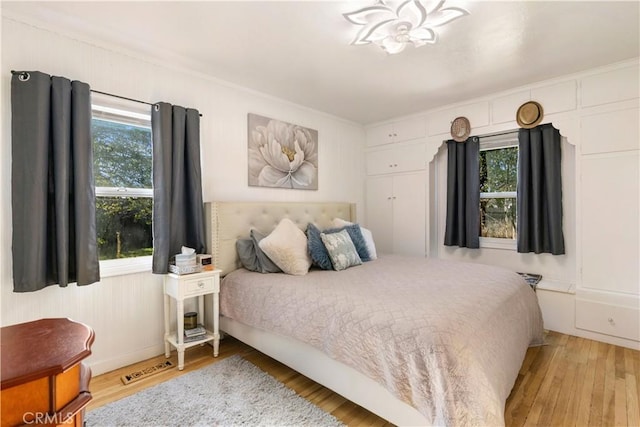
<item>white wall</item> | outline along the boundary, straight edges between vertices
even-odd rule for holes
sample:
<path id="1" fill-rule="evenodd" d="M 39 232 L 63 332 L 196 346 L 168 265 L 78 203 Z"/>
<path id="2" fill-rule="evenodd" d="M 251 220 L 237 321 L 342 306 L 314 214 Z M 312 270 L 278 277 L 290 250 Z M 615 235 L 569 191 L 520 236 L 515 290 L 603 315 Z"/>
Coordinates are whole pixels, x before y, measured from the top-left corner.
<path id="1" fill-rule="evenodd" d="M 203 184 L 204 200 L 348 201 L 357 203 L 359 212 L 363 212 L 364 167 L 361 155 L 364 144 L 364 130 L 360 125 L 297 105 L 221 82 L 203 75 L 144 60 L 95 41 L 82 41 L 4 17 L 2 21 L 2 55 L 1 80 L 2 123 L 0 161 L 0 261 L 1 325 L 7 325 L 47 317 L 68 317 L 89 324 L 96 332 L 93 354 L 88 360 L 95 375 L 163 352 L 162 340 L 163 330 L 162 278 L 149 272 L 105 278 L 100 283 L 82 287 L 71 285 L 67 288 L 52 286 L 38 292 L 21 294 L 12 292 L 11 247 L 11 207 L 10 70 L 36 70 L 89 83 L 93 89 L 149 102 L 165 101 L 199 109 L 202 114 L 201 129 Z M 247 185 L 247 115 L 251 112 L 319 130 L 319 189 L 315 191 L 255 188 Z"/>

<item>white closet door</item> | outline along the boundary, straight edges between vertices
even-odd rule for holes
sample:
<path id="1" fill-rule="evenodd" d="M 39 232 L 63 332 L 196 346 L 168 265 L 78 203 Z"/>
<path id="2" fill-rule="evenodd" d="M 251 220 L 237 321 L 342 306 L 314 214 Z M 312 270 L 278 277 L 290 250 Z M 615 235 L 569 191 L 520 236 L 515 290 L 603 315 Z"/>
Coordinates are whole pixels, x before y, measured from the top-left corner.
<path id="1" fill-rule="evenodd" d="M 426 172 L 393 176 L 393 253 L 426 256 Z"/>
<path id="2" fill-rule="evenodd" d="M 366 201 L 366 227 L 372 231 L 373 237 L 376 247 L 377 253 L 391 253 L 393 250 L 393 217 L 392 213 L 393 205 L 393 177 L 389 176 L 368 178 L 366 188 L 367 188 Z"/>
<path id="3" fill-rule="evenodd" d="M 640 257 L 639 184 L 640 179 L 638 165 L 640 158 L 637 151 L 632 152 L 584 156 L 582 164 L 582 287 L 587 288 L 638 295 L 640 279 L 638 266 Z"/>

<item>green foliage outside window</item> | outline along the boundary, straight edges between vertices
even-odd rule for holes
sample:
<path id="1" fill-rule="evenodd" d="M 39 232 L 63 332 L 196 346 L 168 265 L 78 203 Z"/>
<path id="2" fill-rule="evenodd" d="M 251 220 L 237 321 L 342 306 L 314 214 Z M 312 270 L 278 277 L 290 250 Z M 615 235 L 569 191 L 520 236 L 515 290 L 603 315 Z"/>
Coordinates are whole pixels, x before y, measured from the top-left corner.
<path id="1" fill-rule="evenodd" d="M 92 124 L 92 129 L 94 144 L 94 164 L 95 186 L 102 187 L 152 188 L 152 177 L 151 172 L 152 164 L 151 129 L 103 120 L 93 119 Z"/>
<path id="2" fill-rule="evenodd" d="M 143 256 L 152 255 L 152 198 L 114 197 L 99 197 L 96 201 L 98 246 L 100 260 Z"/>
<path id="3" fill-rule="evenodd" d="M 516 146 L 498 149 L 480 150 L 480 193 L 488 193 L 516 192 L 517 188 L 517 170 L 518 150 Z M 481 237 L 489 237 L 515 239 L 516 233 L 516 197 L 496 197 L 494 198 L 481 198 L 480 204 L 481 224 Z"/>
<path id="4" fill-rule="evenodd" d="M 105 187 L 113 189 L 150 189 L 152 161 L 151 132 L 150 128 L 102 120 L 93 118 L 92 124 L 94 155 L 94 174 L 96 187 Z M 101 260 L 152 255 L 152 213 L 153 199 L 149 197 L 129 197 L 124 190 L 122 196 L 104 195 L 97 195 L 96 203 L 97 228 L 99 255 Z"/>

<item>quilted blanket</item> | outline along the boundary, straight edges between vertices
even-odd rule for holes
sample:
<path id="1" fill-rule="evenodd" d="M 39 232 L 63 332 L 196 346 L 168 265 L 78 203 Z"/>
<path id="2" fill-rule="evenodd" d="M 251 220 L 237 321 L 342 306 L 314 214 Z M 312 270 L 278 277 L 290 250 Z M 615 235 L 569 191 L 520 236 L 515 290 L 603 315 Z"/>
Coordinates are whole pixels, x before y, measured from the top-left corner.
<path id="1" fill-rule="evenodd" d="M 221 283 L 220 305 L 222 314 L 251 326 L 292 337 L 318 348 L 333 358 L 350 366 L 380 383 L 401 400 L 413 406 L 435 425 L 504 425 L 505 402 L 515 382 L 528 346 L 543 343 L 542 318 L 535 293 L 517 273 L 498 267 L 452 261 L 388 255 L 343 271 L 312 270 L 305 276 L 255 273 L 240 269 L 228 274 Z"/>

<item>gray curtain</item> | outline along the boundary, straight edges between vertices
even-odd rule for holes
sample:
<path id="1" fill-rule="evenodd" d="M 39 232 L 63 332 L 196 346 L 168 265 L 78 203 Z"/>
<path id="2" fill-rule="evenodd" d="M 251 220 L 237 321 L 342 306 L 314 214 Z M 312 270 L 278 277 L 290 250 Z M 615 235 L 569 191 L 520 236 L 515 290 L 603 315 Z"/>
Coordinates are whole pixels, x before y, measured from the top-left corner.
<path id="1" fill-rule="evenodd" d="M 154 206 L 153 211 L 153 273 L 167 274 L 169 260 L 173 255 L 180 253 L 182 245 L 192 248 L 202 254 L 205 248 L 204 210 L 201 181 L 199 111 L 162 102 L 152 106 L 153 167 Z"/>
<path id="2" fill-rule="evenodd" d="M 562 220 L 563 213 L 562 206 L 561 151 L 561 133 L 550 124 L 544 124 L 531 129 L 519 129 L 518 185 L 517 192 L 517 248 L 518 252 L 550 253 L 556 255 L 565 254 Z"/>
<path id="3" fill-rule="evenodd" d="M 447 208 L 445 238 L 444 244 L 448 246 L 457 246 L 471 248 L 479 248 L 480 221 L 479 200 L 479 137 L 470 137 L 463 144 L 452 140 L 447 141 L 448 156 L 447 175 Z"/>
<path id="4" fill-rule="evenodd" d="M 64 287 L 73 282 L 83 286 L 100 280 L 96 231 L 95 196 L 91 131 L 91 112 L 90 89 L 86 83 L 55 77 L 39 72 L 22 72 L 13 74 L 11 86 L 12 130 L 12 209 L 13 231 L 12 243 L 14 292 L 37 291 L 47 286 L 57 284 Z"/>

